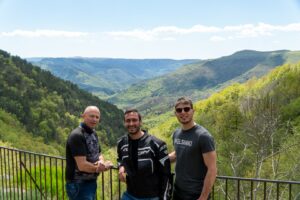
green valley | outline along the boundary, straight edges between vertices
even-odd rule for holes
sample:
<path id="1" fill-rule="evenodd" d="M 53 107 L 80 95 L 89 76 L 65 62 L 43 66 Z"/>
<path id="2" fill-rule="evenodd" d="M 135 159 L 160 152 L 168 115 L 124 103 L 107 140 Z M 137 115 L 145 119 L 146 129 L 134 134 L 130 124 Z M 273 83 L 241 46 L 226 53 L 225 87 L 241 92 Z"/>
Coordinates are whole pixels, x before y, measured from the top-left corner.
<path id="1" fill-rule="evenodd" d="M 27 60 L 40 67 L 53 73 L 54 75 L 77 84 L 81 88 L 93 93 L 99 97 L 106 98 L 127 88 L 131 85 L 140 81 L 162 75 L 175 70 L 185 64 L 192 63 L 198 60 L 182 60 L 160 59 L 123 59 L 101 58 L 84 58 L 77 57 L 73 58 L 28 58 Z"/>
<path id="2" fill-rule="evenodd" d="M 1 71 L 0 76 L 0 120 L 1 128 L 0 141 L 10 144 L 10 146 L 33 151 L 53 153 L 63 155 L 66 139 L 69 132 L 79 124 L 81 113 L 87 105 L 97 105 L 101 110 L 101 124 L 98 133 L 102 144 L 107 147 L 115 144 L 118 137 L 124 134 L 122 111 L 115 106 L 102 100 L 95 96 L 79 88 L 74 84 L 56 77 L 49 72 L 41 69 L 16 56 L 12 56 L 4 51 L 0 51 L 0 67 Z"/>
<path id="3" fill-rule="evenodd" d="M 138 82 L 127 89 L 109 98 L 109 101 L 117 105 L 122 108 L 134 106 L 141 110 L 148 116 L 155 116 L 164 113 L 170 109 L 175 99 L 180 96 L 188 96 L 195 100 L 203 99 L 206 98 L 215 92 L 235 82 L 239 82 L 241 83 L 253 77 L 260 77 L 276 67 L 285 63 L 294 63 L 300 61 L 300 51 L 280 51 L 262 52 L 245 50 L 232 54 L 232 55 L 210 60 L 203 60 L 196 63 L 185 65 L 175 71 L 162 76 L 151 79 Z"/>

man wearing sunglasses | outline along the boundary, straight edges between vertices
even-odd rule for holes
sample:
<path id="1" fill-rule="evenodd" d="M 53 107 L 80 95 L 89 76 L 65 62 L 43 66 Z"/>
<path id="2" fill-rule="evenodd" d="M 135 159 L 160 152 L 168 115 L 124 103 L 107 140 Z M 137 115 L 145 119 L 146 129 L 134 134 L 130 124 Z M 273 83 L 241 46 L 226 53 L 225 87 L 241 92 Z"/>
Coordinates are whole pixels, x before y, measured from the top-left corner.
<path id="1" fill-rule="evenodd" d="M 210 198 L 209 195 L 215 180 L 217 172 L 216 161 L 216 154 L 214 140 L 210 133 L 203 127 L 195 123 L 193 119 L 194 111 L 192 102 L 189 98 L 181 97 L 175 102 L 175 114 L 181 125 L 173 134 L 173 143 L 175 151 L 168 155 L 172 163 L 176 161 L 175 172 L 175 182 L 174 187 L 173 200 L 206 200 Z"/>

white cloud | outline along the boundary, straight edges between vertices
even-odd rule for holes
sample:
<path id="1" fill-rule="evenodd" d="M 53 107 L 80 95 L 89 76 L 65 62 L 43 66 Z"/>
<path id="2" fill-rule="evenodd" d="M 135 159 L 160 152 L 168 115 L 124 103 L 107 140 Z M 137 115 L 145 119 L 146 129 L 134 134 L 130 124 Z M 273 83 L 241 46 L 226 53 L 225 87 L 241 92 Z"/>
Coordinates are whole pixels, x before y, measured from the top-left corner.
<path id="1" fill-rule="evenodd" d="M 178 35 L 184 35 L 196 33 L 213 33 L 221 31 L 221 29 L 216 27 L 198 25 L 192 26 L 194 27 L 183 29 L 185 28 L 180 28 L 173 26 L 164 26 L 156 27 L 150 30 L 137 29 L 130 31 L 117 31 L 107 32 L 107 34 L 112 36 L 116 38 L 116 39 L 125 38 L 132 38 L 144 40 L 158 40 L 156 39 L 165 40 L 169 40 L 171 37 L 173 41 L 175 38 L 171 36 Z"/>
<path id="2" fill-rule="evenodd" d="M 220 27 L 210 26 L 196 25 L 189 28 L 181 28 L 173 26 L 162 26 L 147 30 L 142 29 L 138 29 L 126 31 L 117 31 L 107 32 L 107 34 L 115 38 L 120 39 L 124 39 L 129 38 L 149 41 L 150 40 L 166 40 L 166 38 L 170 38 L 175 39 L 175 36 L 183 35 L 198 34 L 214 34 L 218 33 L 218 36 L 211 36 L 210 41 L 222 41 L 226 39 L 243 38 L 255 37 L 266 36 L 270 36 L 278 32 L 300 32 L 300 23 L 289 24 L 285 25 L 274 25 L 262 23 L 257 24 L 247 24 L 241 25 Z"/>
<path id="3" fill-rule="evenodd" d="M 159 26 L 148 29 L 143 29 L 125 30 L 110 32 L 94 32 L 54 30 L 39 29 L 35 30 L 24 30 L 20 29 L 12 31 L 0 32 L 0 40 L 1 48 L 23 57 L 31 57 L 46 56 L 59 57 L 63 56 L 112 57 L 141 58 L 174 58 L 178 59 L 185 58 L 211 58 L 229 54 L 242 49 L 267 50 L 276 50 L 280 49 L 299 50 L 299 46 L 296 41 L 300 41 L 300 23 L 278 25 L 261 23 L 255 24 L 243 24 L 232 26 L 209 26 L 197 25 L 188 27 L 170 26 Z"/>
<path id="4" fill-rule="evenodd" d="M 72 32 L 68 31 L 50 30 L 37 30 L 33 31 L 23 30 L 15 30 L 11 32 L 0 32 L 0 36 L 9 37 L 68 37 L 66 38 L 73 37 L 78 37 L 87 36 L 88 34 L 89 33 L 81 32 Z"/>
<path id="5" fill-rule="evenodd" d="M 196 25 L 189 28 L 182 28 L 174 26 L 159 26 L 152 29 L 137 29 L 126 31 L 116 31 L 106 32 L 107 36 L 111 36 L 115 39 L 120 40 L 125 39 L 130 39 L 146 41 L 161 40 L 176 40 L 180 36 L 188 36 L 193 34 L 195 36 L 199 36 L 203 35 L 208 37 L 212 42 L 221 41 L 238 38 L 245 38 L 267 36 L 271 36 L 279 32 L 300 32 L 300 23 L 296 23 L 284 25 L 274 25 L 263 23 L 259 23 L 257 24 L 248 24 L 232 26 L 228 26 L 220 27 L 212 26 Z M 0 32 L 0 37 L 27 37 L 31 38 L 36 37 L 49 37 L 72 38 L 85 37 L 93 35 L 97 37 L 103 37 L 102 33 L 75 32 L 59 30 L 51 30 L 41 29 L 32 31 L 30 30 L 16 30 L 9 32 Z"/>

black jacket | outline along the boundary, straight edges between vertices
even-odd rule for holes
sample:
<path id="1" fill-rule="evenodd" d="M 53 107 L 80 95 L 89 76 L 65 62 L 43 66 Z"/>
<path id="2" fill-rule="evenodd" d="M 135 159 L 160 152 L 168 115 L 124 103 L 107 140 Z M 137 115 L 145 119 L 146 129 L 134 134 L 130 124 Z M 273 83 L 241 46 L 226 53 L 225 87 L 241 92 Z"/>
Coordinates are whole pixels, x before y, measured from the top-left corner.
<path id="1" fill-rule="evenodd" d="M 135 197 L 140 198 L 160 197 L 161 200 L 165 200 L 168 199 L 168 193 L 170 185 L 169 181 L 170 173 L 170 161 L 168 157 L 167 147 L 165 143 L 157 138 L 148 134 L 145 130 L 143 136 L 138 141 L 137 167 L 136 169 L 135 165 L 132 160 L 132 141 L 127 135 L 122 137 L 118 142 L 118 148 L 117 146 L 118 156 L 118 162 L 119 166 L 124 166 L 127 174 L 126 178 L 127 188 L 127 192 Z"/>

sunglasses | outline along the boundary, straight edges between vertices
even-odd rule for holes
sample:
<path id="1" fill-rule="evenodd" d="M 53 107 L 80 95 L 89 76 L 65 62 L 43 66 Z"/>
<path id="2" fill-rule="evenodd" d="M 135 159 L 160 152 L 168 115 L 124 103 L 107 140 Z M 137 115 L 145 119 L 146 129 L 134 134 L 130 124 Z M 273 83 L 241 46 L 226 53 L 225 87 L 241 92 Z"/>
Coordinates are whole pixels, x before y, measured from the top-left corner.
<path id="1" fill-rule="evenodd" d="M 182 108 L 177 108 L 175 109 L 176 113 L 182 113 L 184 111 L 185 112 L 189 112 L 191 109 L 191 107 L 186 107 Z"/>

